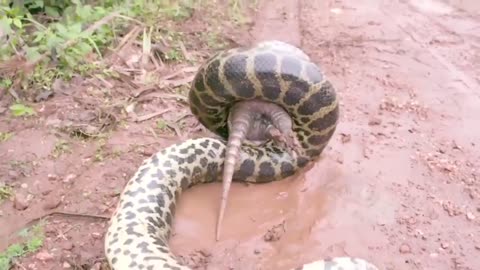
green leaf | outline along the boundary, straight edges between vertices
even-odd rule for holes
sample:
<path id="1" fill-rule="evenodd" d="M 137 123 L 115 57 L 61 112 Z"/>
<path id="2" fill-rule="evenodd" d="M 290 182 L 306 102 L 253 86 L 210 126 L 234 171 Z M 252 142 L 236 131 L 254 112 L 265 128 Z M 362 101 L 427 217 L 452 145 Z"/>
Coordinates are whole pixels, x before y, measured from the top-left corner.
<path id="1" fill-rule="evenodd" d="M 25 252 L 23 246 L 19 244 L 14 244 L 9 247 L 8 248 L 6 252 L 8 257 L 17 257 L 22 256 Z"/>
<path id="2" fill-rule="evenodd" d="M 34 37 L 33 43 L 37 43 L 41 41 L 45 36 L 45 32 L 43 31 L 38 31 L 34 32 L 35 39 Z"/>
<path id="3" fill-rule="evenodd" d="M 78 35 L 79 34 L 82 32 L 82 23 L 78 22 L 78 23 L 73 24 L 69 26 L 69 28 L 70 32 L 71 32 Z"/>
<path id="4" fill-rule="evenodd" d="M 46 6 L 45 9 L 46 14 L 51 17 L 60 17 L 60 13 L 58 9 L 54 7 L 50 6 Z"/>
<path id="5" fill-rule="evenodd" d="M 37 236 L 38 237 L 34 237 L 29 241 L 27 243 L 27 251 L 29 252 L 33 252 L 38 250 L 43 244 L 43 240 L 42 238 Z"/>
<path id="6" fill-rule="evenodd" d="M 67 29 L 63 24 L 58 23 L 56 24 L 55 25 L 55 26 L 59 35 L 65 37 L 69 35 L 69 31 Z"/>
<path id="7" fill-rule="evenodd" d="M 6 17 L 2 17 L 1 19 L 0 17 L 0 28 L 1 32 L 5 33 L 6 34 L 10 34 L 14 31 L 11 29 L 11 25 L 12 21 L 11 19 Z"/>
<path id="8" fill-rule="evenodd" d="M 26 50 L 26 56 L 28 61 L 36 61 L 39 57 L 40 59 L 41 55 L 38 50 L 38 47 L 28 47 L 24 49 Z"/>
<path id="9" fill-rule="evenodd" d="M 20 116 L 30 116 L 35 114 L 35 111 L 31 108 L 25 105 L 18 103 L 11 106 L 10 105 L 10 109 L 13 115 L 17 117 Z"/>
<path id="10" fill-rule="evenodd" d="M 83 19 L 87 19 L 92 16 L 92 7 L 90 5 L 87 5 L 83 6 L 78 6 L 76 10 L 76 14 L 81 18 Z"/>
<path id="11" fill-rule="evenodd" d="M 13 24 L 17 27 L 21 29 L 23 25 L 21 20 L 17 17 L 15 18 L 13 18 Z"/>

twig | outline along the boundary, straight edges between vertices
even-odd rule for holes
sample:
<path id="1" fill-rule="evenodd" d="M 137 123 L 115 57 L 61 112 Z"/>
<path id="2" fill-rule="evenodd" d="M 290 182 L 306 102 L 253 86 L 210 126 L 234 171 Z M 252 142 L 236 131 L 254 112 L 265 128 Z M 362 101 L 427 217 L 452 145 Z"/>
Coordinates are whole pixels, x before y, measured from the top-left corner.
<path id="1" fill-rule="evenodd" d="M 179 70 L 164 76 L 159 79 L 162 80 L 168 80 L 177 76 L 181 74 L 190 73 L 192 73 L 197 72 L 197 71 L 199 67 L 197 66 L 187 66 L 189 67 L 185 67 Z"/>
<path id="2" fill-rule="evenodd" d="M 96 219 L 109 220 L 110 218 L 111 217 L 101 215 L 89 214 L 73 213 L 58 211 L 54 211 L 47 213 L 40 216 L 29 221 L 25 226 L 29 226 L 34 223 L 38 222 L 40 220 L 50 216 L 57 215 L 69 217 L 76 217 L 91 218 Z"/>
<path id="3" fill-rule="evenodd" d="M 132 28 L 132 30 L 127 33 L 122 39 L 119 44 L 119 45 L 112 51 L 117 52 L 124 48 L 127 44 L 131 44 L 136 38 L 139 34 L 141 30 L 142 29 L 138 26 L 136 26 Z"/>
<path id="4" fill-rule="evenodd" d="M 195 77 L 195 75 L 192 75 L 181 79 L 175 80 L 168 80 L 162 81 L 159 83 L 159 87 L 162 88 L 166 86 L 171 86 L 174 88 L 184 85 L 188 85 L 191 81 L 192 82 Z"/>
<path id="5" fill-rule="evenodd" d="M 147 94 L 142 98 L 138 100 L 141 101 L 148 100 L 153 98 L 168 99 L 178 99 L 184 102 L 188 102 L 188 98 L 182 95 L 178 94 L 159 93 L 150 93 L 148 94 Z"/>
<path id="6" fill-rule="evenodd" d="M 191 61 L 191 59 L 192 61 L 191 56 L 186 49 L 183 42 L 180 42 L 180 46 L 182 53 L 184 57 L 187 61 Z"/>
<path id="7" fill-rule="evenodd" d="M 171 111 L 171 108 L 169 108 L 156 112 L 152 113 L 141 116 L 137 116 L 133 117 L 134 122 L 142 122 L 150 119 L 163 114 L 167 112 Z"/>
<path id="8" fill-rule="evenodd" d="M 146 93 L 156 89 L 156 86 L 154 85 L 148 85 L 144 86 L 139 89 L 134 93 L 133 92 L 133 97 L 136 98 L 137 98 Z"/>

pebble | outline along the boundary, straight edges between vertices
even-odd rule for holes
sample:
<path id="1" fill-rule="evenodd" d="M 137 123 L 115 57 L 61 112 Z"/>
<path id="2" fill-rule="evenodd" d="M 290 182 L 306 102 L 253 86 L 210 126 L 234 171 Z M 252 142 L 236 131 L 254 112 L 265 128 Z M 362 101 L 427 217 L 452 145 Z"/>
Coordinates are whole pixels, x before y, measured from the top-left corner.
<path id="1" fill-rule="evenodd" d="M 382 119 L 376 118 L 371 118 L 368 123 L 368 125 L 372 126 L 376 125 L 380 125 L 382 121 L 380 120 Z"/>
<path id="2" fill-rule="evenodd" d="M 28 184 L 26 183 L 22 183 L 20 187 L 23 189 L 27 189 L 28 188 Z"/>
<path id="3" fill-rule="evenodd" d="M 35 258 L 41 261 L 48 261 L 53 259 L 54 257 L 53 255 L 45 251 L 42 251 L 38 253 L 35 256 Z"/>
<path id="4" fill-rule="evenodd" d="M 49 210 L 57 208 L 61 203 L 62 201 L 60 197 L 50 197 L 52 198 L 48 198 L 44 204 L 43 207 L 45 210 Z"/>
<path id="5" fill-rule="evenodd" d="M 441 243 L 441 248 L 444 249 L 448 249 L 449 248 L 449 244 L 447 243 Z"/>
<path id="6" fill-rule="evenodd" d="M 10 180 L 14 181 L 14 180 L 18 179 L 19 175 L 16 171 L 10 170 L 8 173 L 8 175 L 10 179 Z"/>
<path id="7" fill-rule="evenodd" d="M 27 199 L 24 195 L 18 193 L 14 195 L 13 205 L 16 210 L 20 210 L 21 211 L 26 209 L 29 207 L 29 203 Z"/>
<path id="8" fill-rule="evenodd" d="M 64 262 L 62 265 L 63 268 L 66 269 L 70 269 L 71 267 L 71 266 L 68 262 Z"/>
<path id="9" fill-rule="evenodd" d="M 68 250 L 69 251 L 73 249 L 74 248 L 74 244 L 71 242 L 66 242 L 62 244 L 62 248 L 65 250 Z"/>
<path id="10" fill-rule="evenodd" d="M 49 180 L 53 181 L 58 179 L 58 176 L 55 174 L 48 174 L 47 176 L 48 180 Z"/>
<path id="11" fill-rule="evenodd" d="M 466 215 L 467 220 L 471 221 L 475 219 L 476 218 L 474 214 L 470 212 L 469 211 Z"/>
<path id="12" fill-rule="evenodd" d="M 64 183 L 68 183 L 72 182 L 73 179 L 77 177 L 76 176 L 75 174 L 68 174 L 63 180 Z"/>
<path id="13" fill-rule="evenodd" d="M 100 270 L 101 268 L 101 263 L 97 263 L 93 265 L 91 269 L 92 270 Z"/>
<path id="14" fill-rule="evenodd" d="M 346 134 L 342 133 L 340 134 L 341 136 L 341 142 L 345 144 L 346 143 L 350 142 L 351 140 L 351 136 L 350 134 Z"/>
<path id="15" fill-rule="evenodd" d="M 49 194 L 53 191 L 53 189 L 49 187 L 43 187 L 39 188 L 41 189 L 41 194 L 45 196 Z"/>
<path id="16" fill-rule="evenodd" d="M 97 232 L 93 232 L 92 234 L 91 232 L 91 236 L 95 239 L 99 239 L 103 236 L 101 234 Z"/>
<path id="17" fill-rule="evenodd" d="M 400 245 L 399 249 L 400 253 L 404 254 L 411 253 L 411 248 L 408 244 L 404 243 L 405 244 Z"/>

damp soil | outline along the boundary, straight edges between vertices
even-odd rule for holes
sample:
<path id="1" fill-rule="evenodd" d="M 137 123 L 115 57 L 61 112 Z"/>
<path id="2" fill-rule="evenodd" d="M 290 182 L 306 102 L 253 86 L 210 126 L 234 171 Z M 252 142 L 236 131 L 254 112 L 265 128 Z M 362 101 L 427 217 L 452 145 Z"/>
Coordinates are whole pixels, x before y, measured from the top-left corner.
<path id="1" fill-rule="evenodd" d="M 215 183 L 192 187 L 181 195 L 175 219 L 171 247 L 181 260 L 196 269 L 289 269 L 311 261 L 337 256 L 355 256 L 370 260 L 381 269 L 447 269 L 480 270 L 480 130 L 477 126 L 480 105 L 480 5 L 474 1 L 373 1 L 369 0 L 285 1 L 261 1 L 246 31 L 230 31 L 229 38 L 239 44 L 268 39 L 284 40 L 301 47 L 325 72 L 337 89 L 341 100 L 341 118 L 337 131 L 321 159 L 298 174 L 278 182 L 258 185 L 233 184 L 219 242 L 214 241 L 215 223 L 220 200 L 221 184 Z M 173 111 L 161 116 L 167 120 L 177 120 L 179 110 L 187 115 L 182 129 L 169 128 L 167 134 L 151 132 L 156 125 L 155 118 L 140 122 L 128 121 L 111 129 L 103 141 L 73 139 L 52 127 L 66 119 L 72 119 L 95 126 L 109 126 L 108 110 L 99 117 L 92 117 L 92 105 L 73 101 L 77 93 L 101 96 L 85 80 L 64 90 L 69 92 L 36 105 L 40 112 L 35 120 L 15 120 L 3 112 L 0 128 L 15 135 L 0 144 L 0 175 L 5 182 L 13 186 L 15 197 L 0 204 L 0 250 L 16 241 L 15 233 L 34 219 L 54 211 L 89 214 L 90 217 L 53 215 L 47 220 L 45 245 L 40 251 L 16 262 L 15 269 L 100 269 L 104 267 L 103 242 L 107 217 L 112 213 L 120 191 L 144 158 L 164 147 L 189 138 L 207 134 L 188 113 L 188 106 L 175 104 L 168 95 L 142 101 L 145 114 L 166 107 Z M 59 140 L 68 141 L 68 149 L 58 158 L 54 154 L 61 150 Z"/>

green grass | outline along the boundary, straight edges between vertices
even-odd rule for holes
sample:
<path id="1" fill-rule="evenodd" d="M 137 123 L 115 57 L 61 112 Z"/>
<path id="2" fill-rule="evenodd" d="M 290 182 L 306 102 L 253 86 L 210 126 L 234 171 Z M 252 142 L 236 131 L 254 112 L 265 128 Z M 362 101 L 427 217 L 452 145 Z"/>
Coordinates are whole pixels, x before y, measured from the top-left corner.
<path id="1" fill-rule="evenodd" d="M 68 154 L 72 152 L 70 143 L 64 140 L 60 140 L 56 142 L 54 148 L 52 152 L 52 155 L 55 159 L 59 157 L 64 154 Z"/>
<path id="2" fill-rule="evenodd" d="M 13 137 L 14 134 L 10 132 L 0 132 L 0 142 L 4 142 L 8 140 Z"/>
<path id="3" fill-rule="evenodd" d="M 105 52 L 114 47 L 121 39 L 119 35 L 127 32 L 131 24 L 136 24 L 146 28 L 153 27 L 157 31 L 166 27 L 158 22 L 163 19 L 182 20 L 189 17 L 197 4 L 195 0 L 133 0 L 129 1 L 115 0 L 90 1 L 70 0 L 65 1 L 55 0 L 33 0 L 17 1 L 11 6 L 9 0 L 0 0 L 0 32 L 5 34 L 0 39 L 0 61 L 12 72 L 6 72 L 7 77 L 0 73 L 0 90 L 13 87 L 28 91 L 28 89 L 49 89 L 56 79 L 70 80 L 74 74 L 96 73 L 106 69 L 105 65 L 91 64 L 101 62 Z M 24 55 L 28 63 L 33 65 L 33 70 L 26 75 L 14 70 L 20 66 L 15 61 L 20 55 Z M 26 115 L 33 115 L 32 111 L 25 108 L 14 108 L 15 113 Z M 178 50 L 173 50 L 167 54 L 170 59 L 179 59 L 181 55 Z M 28 72 L 19 67 L 20 71 Z"/>
<path id="4" fill-rule="evenodd" d="M 5 185 L 1 185 L 3 186 L 0 186 L 0 203 L 4 202 L 3 201 L 8 199 L 12 197 L 13 195 L 13 189 L 9 186 Z"/>
<path id="5" fill-rule="evenodd" d="M 0 270 L 9 270 L 14 262 L 15 260 L 35 252 L 39 250 L 43 245 L 44 241 L 44 237 L 43 224 L 40 223 L 36 225 L 29 229 L 25 229 L 19 232 L 18 235 L 21 239 L 20 243 L 13 244 L 8 247 L 4 252 L 0 253 Z"/>

